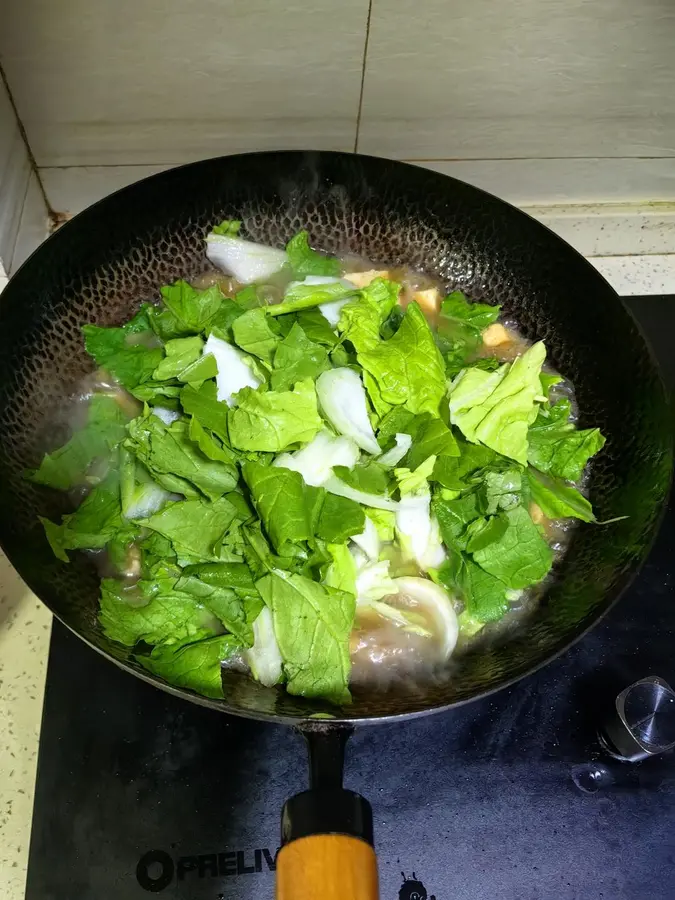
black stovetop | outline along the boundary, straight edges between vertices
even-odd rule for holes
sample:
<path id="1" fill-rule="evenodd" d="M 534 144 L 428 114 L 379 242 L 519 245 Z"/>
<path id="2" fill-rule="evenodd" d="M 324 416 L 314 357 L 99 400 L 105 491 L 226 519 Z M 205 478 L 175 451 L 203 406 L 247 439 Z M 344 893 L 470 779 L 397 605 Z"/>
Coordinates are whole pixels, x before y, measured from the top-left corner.
<path id="1" fill-rule="evenodd" d="M 595 770 L 597 709 L 636 679 L 656 673 L 675 685 L 675 508 L 672 504 L 657 542 L 636 583 L 607 618 L 564 656 L 507 691 L 447 714 L 357 730 L 350 744 L 345 783 L 372 801 L 383 900 L 621 900 L 671 900 L 675 895 L 675 758 L 673 754 L 632 767 L 613 762 L 603 769 L 606 786 L 591 794 L 586 789 Z M 167 900 L 250 900 L 273 897 L 280 810 L 285 798 L 306 787 L 306 756 L 302 739 L 289 729 L 220 715 L 163 693 L 115 668 L 55 623 L 49 661 L 26 897 L 30 900 L 142 900 L 155 893 Z M 671 387 L 675 385 L 675 359 L 670 346 L 675 327 L 675 297 L 633 298 L 629 304 L 658 352 Z"/>

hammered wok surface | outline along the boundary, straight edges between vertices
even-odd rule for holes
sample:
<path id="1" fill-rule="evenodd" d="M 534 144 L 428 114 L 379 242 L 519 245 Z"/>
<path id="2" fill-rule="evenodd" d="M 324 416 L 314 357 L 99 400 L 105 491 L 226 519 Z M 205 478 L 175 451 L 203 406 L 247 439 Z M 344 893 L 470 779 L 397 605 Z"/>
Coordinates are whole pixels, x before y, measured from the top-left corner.
<path id="1" fill-rule="evenodd" d="M 56 516 L 68 508 L 68 499 L 23 480 L 22 471 L 37 466 L 44 451 L 58 446 L 68 436 L 57 412 L 91 366 L 79 330 L 84 323 L 122 324 L 144 300 L 158 300 L 161 285 L 205 271 L 204 236 L 217 221 L 237 217 L 250 238 L 280 247 L 298 230 L 307 227 L 313 245 L 336 254 L 356 253 L 382 265 L 408 265 L 440 277 L 449 289 L 461 288 L 471 299 L 500 304 L 530 339 L 544 339 L 553 364 L 575 384 L 582 425 L 599 425 L 608 443 L 591 468 L 590 497 L 600 520 L 629 516 L 605 527 L 581 525 L 528 631 L 504 644 L 468 655 L 431 684 L 387 695 L 358 691 L 351 706 L 340 710 L 263 687 L 240 675 L 226 674 L 224 701 L 210 701 L 178 688 L 172 692 L 219 709 L 255 717 L 297 719 L 328 711 L 343 719 L 375 719 L 446 708 L 499 688 L 553 658 L 606 612 L 647 554 L 667 491 L 672 463 L 672 426 L 667 400 L 653 359 L 635 324 L 615 293 L 587 262 L 560 239 L 518 210 L 468 185 L 430 171 L 390 161 L 346 154 L 280 152 L 224 157 L 170 170 L 126 188 L 76 216 L 36 251 L 3 291 L 0 321 L 0 541 L 23 578 L 60 619 L 94 647 L 125 668 L 166 688 L 134 662 L 128 649 L 106 639 L 97 623 L 98 576 L 90 562 L 78 553 L 67 566 L 52 556 L 36 516 Z"/>

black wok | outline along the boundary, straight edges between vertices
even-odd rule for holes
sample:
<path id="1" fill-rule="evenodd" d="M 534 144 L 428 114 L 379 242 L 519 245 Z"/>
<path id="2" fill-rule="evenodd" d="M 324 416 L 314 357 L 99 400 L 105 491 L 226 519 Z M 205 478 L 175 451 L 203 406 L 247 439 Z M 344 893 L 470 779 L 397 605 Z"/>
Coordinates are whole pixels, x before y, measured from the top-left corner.
<path id="1" fill-rule="evenodd" d="M 637 327 L 613 290 L 581 256 L 548 230 L 513 207 L 473 187 L 423 169 L 374 158 L 335 153 L 278 152 L 225 157 L 177 168 L 128 187 L 86 210 L 52 236 L 15 275 L 3 293 L 0 314 L 0 542 L 26 583 L 66 625 L 111 661 L 173 693 L 224 712 L 300 725 L 308 732 L 313 749 L 313 785 L 329 793 L 300 795 L 287 806 L 284 824 L 287 841 L 320 831 L 369 837 L 368 804 L 340 789 L 342 744 L 352 722 L 374 722 L 444 710 L 501 688 L 553 659 L 605 615 L 640 566 L 651 543 L 668 489 L 672 464 L 672 418 L 656 365 Z M 169 686 L 139 667 L 125 648 L 106 639 L 97 622 L 98 577 L 83 555 L 66 566 L 52 556 L 36 516 L 64 512 L 64 499 L 24 481 L 21 474 L 66 437 L 55 413 L 90 366 L 79 331 L 84 323 L 118 324 L 129 318 L 141 300 L 156 298 L 159 286 L 206 269 L 202 238 L 214 223 L 225 218 L 240 218 L 252 239 L 281 246 L 299 229 L 307 227 L 314 245 L 337 254 L 356 253 L 382 264 L 406 264 L 440 277 L 449 289 L 460 288 L 472 299 L 501 304 L 529 338 L 544 339 L 553 364 L 575 384 L 583 425 L 599 426 L 608 441 L 590 476 L 590 498 L 600 521 L 627 517 L 604 526 L 581 525 L 533 622 L 520 637 L 464 658 L 445 680 L 405 693 L 386 695 L 358 691 L 351 706 L 338 710 L 264 687 L 238 674 L 226 674 L 222 702 Z M 333 863 L 323 856 L 324 871 Z"/>

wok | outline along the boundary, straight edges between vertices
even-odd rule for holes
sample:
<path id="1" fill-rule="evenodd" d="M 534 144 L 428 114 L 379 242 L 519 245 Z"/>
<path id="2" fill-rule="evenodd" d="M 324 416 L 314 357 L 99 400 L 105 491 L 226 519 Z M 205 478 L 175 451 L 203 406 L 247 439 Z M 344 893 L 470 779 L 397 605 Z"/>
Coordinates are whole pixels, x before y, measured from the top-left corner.
<path id="1" fill-rule="evenodd" d="M 26 583 L 68 627 L 113 662 L 175 695 L 229 713 L 301 726 L 309 740 L 312 790 L 291 799 L 284 809 L 277 889 L 282 898 L 375 896 L 377 889 L 370 808 L 364 799 L 341 788 L 344 744 L 354 722 L 371 723 L 445 710 L 499 689 L 550 661 L 605 615 L 638 568 L 651 544 L 669 485 L 672 462 L 672 419 L 657 368 L 645 341 L 615 292 L 581 256 L 548 230 L 518 210 L 474 187 L 423 169 L 381 159 L 337 153 L 276 152 L 218 158 L 173 169 L 123 189 L 81 213 L 47 240 L 14 276 L 3 293 L 0 314 L 0 542 Z M 224 700 L 211 700 L 168 685 L 137 666 L 127 649 L 106 639 L 97 622 L 98 576 L 83 554 L 66 566 L 52 556 L 36 516 L 59 516 L 68 500 L 28 483 L 21 474 L 67 437 L 57 411 L 90 366 L 79 330 L 87 321 L 110 326 L 128 320 L 141 300 L 157 298 L 159 286 L 206 269 L 203 238 L 213 224 L 225 218 L 241 218 L 250 238 L 281 247 L 297 230 L 307 227 L 314 245 L 336 254 L 355 253 L 382 264 L 406 264 L 439 277 L 451 289 L 462 289 L 471 299 L 500 304 L 530 338 L 544 339 L 552 363 L 575 383 L 582 425 L 598 425 L 608 440 L 594 464 L 588 486 L 599 521 L 627 517 L 603 526 L 581 525 L 530 627 L 512 640 L 466 656 L 443 680 L 398 694 L 355 693 L 353 704 L 340 710 L 264 687 L 232 672 L 224 676 Z"/>

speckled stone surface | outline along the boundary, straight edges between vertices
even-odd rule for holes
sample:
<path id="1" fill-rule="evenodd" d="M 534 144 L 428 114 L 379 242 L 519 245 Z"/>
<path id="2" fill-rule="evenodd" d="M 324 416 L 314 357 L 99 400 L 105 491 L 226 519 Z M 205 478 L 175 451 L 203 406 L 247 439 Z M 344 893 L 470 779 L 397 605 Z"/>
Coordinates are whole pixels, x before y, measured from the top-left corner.
<path id="1" fill-rule="evenodd" d="M 40 727 L 48 647 L 51 627 L 51 613 L 28 589 L 4 556 L 0 554 L 0 733 L 2 737 L 0 741 L 0 896 L 5 900 L 21 900 L 24 894 Z"/>

